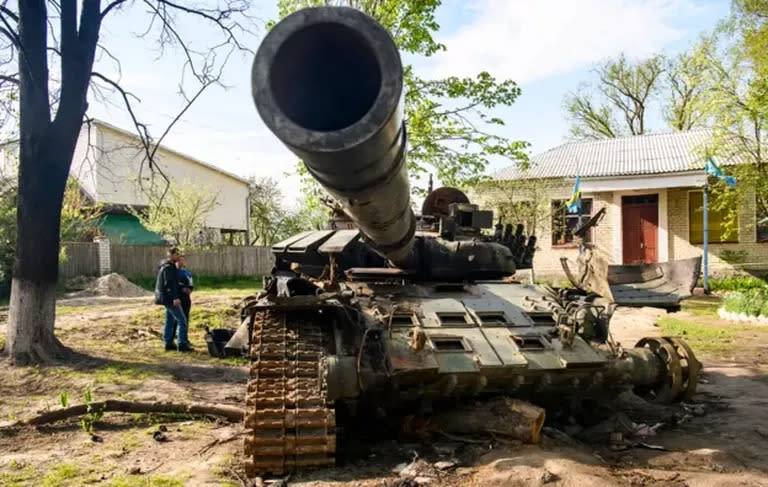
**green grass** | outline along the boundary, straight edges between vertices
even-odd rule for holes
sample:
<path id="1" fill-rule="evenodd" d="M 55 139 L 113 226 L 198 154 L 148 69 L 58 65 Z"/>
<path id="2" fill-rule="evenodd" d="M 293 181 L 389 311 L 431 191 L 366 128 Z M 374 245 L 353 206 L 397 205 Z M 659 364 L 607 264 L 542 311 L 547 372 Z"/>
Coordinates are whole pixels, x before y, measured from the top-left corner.
<path id="1" fill-rule="evenodd" d="M 688 312 L 697 316 L 706 316 L 717 317 L 717 310 L 723 301 L 719 298 L 714 296 L 698 296 L 687 299 L 682 302 L 681 310 Z"/>
<path id="2" fill-rule="evenodd" d="M 661 318 L 658 323 L 664 336 L 676 336 L 683 337 L 696 352 L 711 353 L 722 353 L 731 350 L 734 346 L 735 333 L 739 331 L 739 327 L 723 324 L 717 316 L 717 310 L 722 302 L 720 298 L 713 296 L 696 296 L 682 302 L 681 311 L 688 313 L 689 317 L 677 315 L 668 315 Z"/>
<path id="3" fill-rule="evenodd" d="M 721 353 L 726 352 L 734 348 L 735 344 L 733 343 L 736 331 L 738 331 L 738 327 L 730 326 L 719 326 L 710 324 L 706 324 L 695 321 L 681 319 L 668 317 L 664 317 L 659 320 L 658 325 L 665 336 L 678 336 L 684 338 L 689 345 L 694 349 L 694 352 L 715 353 Z"/>
<path id="4" fill-rule="evenodd" d="M 52 487 L 77 486 L 99 482 L 100 476 L 93 467 L 85 468 L 80 465 L 72 463 L 61 463 L 53 466 L 37 485 L 44 487 Z"/>
<path id="5" fill-rule="evenodd" d="M 210 329 L 223 328 L 236 328 L 239 324 L 240 311 L 232 306 L 220 306 L 208 308 L 202 308 L 194 309 L 194 303 L 190 316 L 190 330 L 203 330 L 207 325 Z"/>
<path id="6" fill-rule="evenodd" d="M 224 276 L 214 276 L 198 275 L 193 272 L 195 288 L 195 292 L 224 292 L 228 290 L 247 291 L 251 291 L 255 292 L 261 289 L 263 285 L 262 277 Z M 147 278 L 129 278 L 132 282 L 148 290 L 153 291 L 155 287 L 155 277 Z"/>
<path id="7" fill-rule="evenodd" d="M 239 324 L 240 311 L 232 306 L 220 306 L 210 307 L 196 306 L 193 300 L 190 316 L 189 328 L 190 332 L 202 332 L 207 325 L 210 329 L 221 328 L 236 328 Z M 139 312 L 130 317 L 131 325 L 142 327 L 156 327 L 161 326 L 164 321 L 165 311 L 163 307 L 154 307 L 148 310 Z"/>
<path id="8" fill-rule="evenodd" d="M 39 478 L 39 474 L 32 466 L 14 461 L 12 461 L 7 470 L 0 472 L 0 485 L 10 487 L 15 487 L 20 486 L 37 478 Z"/>
<path id="9" fill-rule="evenodd" d="M 44 475 L 33 467 L 29 465 L 12 462 L 7 472 L 0 472 L 0 485 L 4 486 L 13 487 L 24 485 L 32 485 L 44 487 L 72 487 L 99 482 L 101 475 L 92 467 L 86 468 L 74 463 L 59 463 L 50 467 Z"/>
<path id="10" fill-rule="evenodd" d="M 96 384 L 124 384 L 140 382 L 146 379 L 163 375 L 148 368 L 140 365 L 127 364 L 123 363 L 115 363 L 95 369 L 89 376 Z"/>
<path id="11" fill-rule="evenodd" d="M 101 485 L 102 474 L 111 469 L 100 472 L 94 467 L 86 467 L 73 463 L 59 463 L 52 466 L 44 474 L 29 465 L 12 462 L 6 471 L 0 472 L 0 485 L 4 487 L 20 487 L 24 485 L 31 485 L 43 487 L 72 487 L 99 483 Z M 184 487 L 184 480 L 161 475 L 148 476 L 144 475 L 119 475 L 104 484 L 111 487 Z"/>
<path id="12" fill-rule="evenodd" d="M 184 487 L 184 482 L 183 480 L 162 475 L 147 476 L 143 475 L 121 475 L 116 477 L 115 477 L 105 484 L 107 487 Z"/>
<path id="13" fill-rule="evenodd" d="M 50 367 L 46 368 L 45 376 L 61 381 L 82 379 L 97 385 L 113 384 L 118 385 L 128 385 L 137 384 L 153 378 L 169 378 L 171 373 L 155 366 L 151 363 L 126 363 L 118 362 L 90 369 L 82 368 L 74 368 L 66 366 Z M 79 403 L 82 399 L 82 391 L 70 391 L 70 402 Z M 139 360 L 147 358 L 142 356 Z"/>
<path id="14" fill-rule="evenodd" d="M 120 449 L 124 452 L 131 452 L 137 450 L 143 446 L 145 438 L 137 431 L 134 429 L 121 433 L 118 445 Z"/>

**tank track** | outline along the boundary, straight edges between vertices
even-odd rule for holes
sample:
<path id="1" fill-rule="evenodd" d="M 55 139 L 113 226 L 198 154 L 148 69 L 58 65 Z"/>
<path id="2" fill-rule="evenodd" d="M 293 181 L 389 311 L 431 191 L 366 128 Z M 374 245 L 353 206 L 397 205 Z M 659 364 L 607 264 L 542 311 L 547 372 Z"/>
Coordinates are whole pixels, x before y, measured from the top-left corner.
<path id="1" fill-rule="evenodd" d="M 331 465 L 335 463 L 336 438 L 335 431 L 335 412 L 327 397 L 326 368 L 324 359 L 329 338 L 317 321 L 317 313 L 285 312 L 270 310 L 259 310 L 254 313 L 251 350 L 251 367 L 246 399 L 245 437 L 246 474 L 251 477 L 267 474 L 281 475 L 301 468 Z"/>

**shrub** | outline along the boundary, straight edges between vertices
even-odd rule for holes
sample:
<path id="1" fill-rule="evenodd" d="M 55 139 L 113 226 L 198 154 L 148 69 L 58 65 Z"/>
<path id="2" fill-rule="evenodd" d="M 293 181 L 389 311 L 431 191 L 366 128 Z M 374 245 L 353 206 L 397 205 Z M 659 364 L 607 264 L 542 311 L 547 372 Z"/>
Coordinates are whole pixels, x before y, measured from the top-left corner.
<path id="1" fill-rule="evenodd" d="M 753 289 L 768 289 L 768 281 L 757 277 L 747 276 L 741 276 L 737 277 L 730 277 L 714 278 L 710 279 L 710 291 L 745 291 Z"/>
<path id="2" fill-rule="evenodd" d="M 734 313 L 745 314 L 749 316 L 768 316 L 768 288 L 759 288 L 738 292 L 732 292 L 725 296 L 724 301 L 724 309 L 729 312 Z"/>

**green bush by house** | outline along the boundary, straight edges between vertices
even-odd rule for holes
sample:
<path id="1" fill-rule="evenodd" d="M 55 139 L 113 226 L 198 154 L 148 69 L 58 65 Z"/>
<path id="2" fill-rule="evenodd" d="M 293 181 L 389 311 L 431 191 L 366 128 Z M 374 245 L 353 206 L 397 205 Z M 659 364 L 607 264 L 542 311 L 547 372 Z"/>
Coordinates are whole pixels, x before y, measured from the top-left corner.
<path id="1" fill-rule="evenodd" d="M 725 296 L 723 303 L 725 311 L 732 313 L 744 314 L 748 316 L 763 316 L 768 317 L 768 288 L 756 288 L 743 291 L 730 293 Z"/>
<path id="2" fill-rule="evenodd" d="M 737 277 L 731 277 L 711 278 L 709 285 L 712 292 L 722 291 L 745 291 L 753 289 L 768 289 L 768 281 L 762 278 L 747 276 L 739 276 Z"/>

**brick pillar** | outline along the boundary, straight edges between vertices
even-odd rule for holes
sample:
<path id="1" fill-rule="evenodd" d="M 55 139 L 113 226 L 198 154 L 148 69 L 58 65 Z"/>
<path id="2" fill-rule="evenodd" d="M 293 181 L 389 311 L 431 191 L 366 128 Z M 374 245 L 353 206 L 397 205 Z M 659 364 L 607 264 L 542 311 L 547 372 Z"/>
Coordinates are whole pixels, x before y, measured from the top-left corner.
<path id="1" fill-rule="evenodd" d="M 108 238 L 104 237 L 97 237 L 94 241 L 98 244 L 99 266 L 99 274 L 102 276 L 111 273 L 111 255 L 110 242 Z"/>

